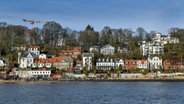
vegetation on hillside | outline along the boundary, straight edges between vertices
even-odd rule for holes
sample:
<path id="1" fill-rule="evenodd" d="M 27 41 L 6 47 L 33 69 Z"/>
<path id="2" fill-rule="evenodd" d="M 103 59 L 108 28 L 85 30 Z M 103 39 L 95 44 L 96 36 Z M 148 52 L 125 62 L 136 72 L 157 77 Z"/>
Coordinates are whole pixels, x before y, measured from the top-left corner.
<path id="1" fill-rule="evenodd" d="M 6 22 L 0 22 L 0 52 L 1 58 L 3 57 L 8 59 L 15 63 L 17 62 L 17 58 L 16 57 L 17 51 L 12 48 L 13 47 L 17 47 L 33 45 L 37 45 L 41 46 L 41 52 L 42 52 L 53 55 L 59 55 L 61 51 L 59 50 L 64 49 L 71 49 L 71 48 L 76 46 L 80 46 L 83 48 L 83 52 L 89 52 L 89 47 L 96 46 L 103 46 L 107 44 L 109 44 L 115 47 L 116 51 L 115 55 L 108 55 L 108 57 L 120 58 L 127 59 L 146 59 L 146 57 L 143 57 L 139 47 L 138 42 L 143 40 L 150 41 L 155 36 L 156 32 L 154 31 L 147 32 L 144 28 L 140 27 L 138 27 L 135 32 L 131 29 L 129 28 L 121 29 L 123 28 L 117 29 L 113 29 L 107 26 L 106 26 L 100 31 L 95 31 L 93 27 L 89 25 L 82 31 L 78 31 L 72 30 L 68 28 L 63 28 L 60 24 L 55 22 L 56 21 L 52 21 L 50 22 L 45 23 L 41 29 L 37 28 L 30 29 L 24 26 L 16 25 L 9 25 L 8 26 Z M 176 59 L 184 59 L 184 29 L 175 28 L 171 28 L 168 34 L 175 37 L 179 38 L 181 43 L 177 44 L 169 44 L 164 47 L 165 53 L 162 57 L 165 59 L 171 58 Z M 123 48 L 128 49 L 128 51 L 123 51 L 121 54 L 118 50 L 118 48 L 122 49 Z M 99 56 L 96 52 L 97 56 L 95 58 Z"/>

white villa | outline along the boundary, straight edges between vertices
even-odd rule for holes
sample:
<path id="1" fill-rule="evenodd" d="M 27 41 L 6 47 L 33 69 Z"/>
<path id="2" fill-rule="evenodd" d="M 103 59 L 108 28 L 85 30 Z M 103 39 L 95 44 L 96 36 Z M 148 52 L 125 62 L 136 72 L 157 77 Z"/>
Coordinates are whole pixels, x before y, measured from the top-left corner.
<path id="1" fill-rule="evenodd" d="M 26 52 L 22 54 L 19 52 L 18 55 L 18 62 L 20 66 L 20 68 L 26 68 L 31 67 L 33 63 L 35 58 L 36 58 L 36 55 L 34 53 L 30 52 Z"/>
<path id="2" fill-rule="evenodd" d="M 28 49 L 28 51 L 33 53 L 37 55 L 38 57 L 40 54 L 40 46 L 30 46 Z"/>
<path id="3" fill-rule="evenodd" d="M 83 53 L 82 56 L 83 66 L 86 66 L 88 70 L 91 70 L 92 68 L 92 58 L 94 55 L 94 53 Z"/>
<path id="4" fill-rule="evenodd" d="M 115 59 L 115 64 L 116 66 L 114 67 L 118 68 L 121 64 L 122 68 L 124 67 L 124 63 L 123 59 L 117 58 L 119 59 Z"/>
<path id="5" fill-rule="evenodd" d="M 106 45 L 101 48 L 100 49 L 100 53 L 106 55 L 110 54 L 114 54 L 115 50 L 116 49 L 112 46 L 108 44 Z"/>
<path id="6" fill-rule="evenodd" d="M 115 69 L 115 60 L 112 58 L 98 58 L 96 61 L 96 69 L 99 70 L 106 70 Z"/>
<path id="7" fill-rule="evenodd" d="M 98 58 L 96 61 L 96 69 L 99 70 L 106 70 L 115 69 L 119 67 L 121 65 L 123 69 L 124 67 L 124 61 L 122 59 L 118 58 L 119 59 L 107 58 Z"/>
<path id="8" fill-rule="evenodd" d="M 148 60 L 148 68 L 153 69 L 161 69 L 163 67 L 162 64 L 162 59 L 156 56 L 154 57 L 150 57 L 146 60 Z"/>
<path id="9" fill-rule="evenodd" d="M 153 40 L 148 42 L 144 41 L 139 42 L 140 48 L 142 52 L 143 56 L 148 56 L 152 54 L 164 54 L 164 50 L 162 49 L 164 49 L 164 45 L 166 44 L 173 43 L 179 43 L 179 39 L 172 37 L 168 36 L 164 36 L 159 33 L 153 38 Z"/>

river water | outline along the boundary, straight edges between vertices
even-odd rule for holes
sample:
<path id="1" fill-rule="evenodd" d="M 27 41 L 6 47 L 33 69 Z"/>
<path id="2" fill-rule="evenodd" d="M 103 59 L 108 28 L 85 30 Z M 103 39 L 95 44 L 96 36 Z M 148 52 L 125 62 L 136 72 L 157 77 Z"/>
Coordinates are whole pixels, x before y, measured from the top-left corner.
<path id="1" fill-rule="evenodd" d="M 16 83 L 0 83 L 0 104 L 183 104 L 184 102 L 184 82 L 89 82 L 77 81 L 72 82 L 68 81 L 70 82 L 38 82 Z"/>

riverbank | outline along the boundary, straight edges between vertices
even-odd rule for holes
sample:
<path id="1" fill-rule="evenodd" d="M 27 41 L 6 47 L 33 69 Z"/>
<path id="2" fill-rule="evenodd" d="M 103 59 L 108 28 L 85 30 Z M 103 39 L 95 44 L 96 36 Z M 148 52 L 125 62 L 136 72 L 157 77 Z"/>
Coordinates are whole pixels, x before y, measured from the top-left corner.
<path id="1" fill-rule="evenodd" d="M 56 82 L 71 81 L 89 81 L 104 82 L 135 82 L 133 81 L 138 82 L 138 81 L 143 82 L 184 82 L 184 76 L 175 76 L 173 77 L 138 77 L 140 78 L 135 77 L 119 78 L 113 78 L 97 79 L 59 79 L 55 80 L 57 79 L 53 80 L 54 79 L 45 80 L 39 79 L 41 80 L 27 80 L 23 79 L 19 80 L 0 80 L 0 83 L 19 83 L 34 82 Z"/>

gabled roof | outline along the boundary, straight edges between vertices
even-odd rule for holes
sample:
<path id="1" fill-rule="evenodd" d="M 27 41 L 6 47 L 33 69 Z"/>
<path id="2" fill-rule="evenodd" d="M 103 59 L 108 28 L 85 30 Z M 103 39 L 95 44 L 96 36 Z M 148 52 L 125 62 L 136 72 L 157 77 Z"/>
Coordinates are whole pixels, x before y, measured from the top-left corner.
<path id="1" fill-rule="evenodd" d="M 30 55 L 34 58 L 36 58 L 37 57 L 35 53 L 31 52 L 30 52 L 26 51 L 28 52 L 23 53 L 21 57 L 28 57 L 28 55 Z"/>
<path id="2" fill-rule="evenodd" d="M 103 49 L 109 47 L 115 48 L 114 47 L 108 44 L 104 46 L 99 49 Z"/>

